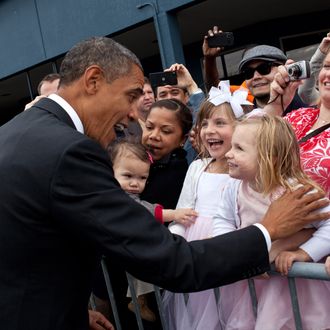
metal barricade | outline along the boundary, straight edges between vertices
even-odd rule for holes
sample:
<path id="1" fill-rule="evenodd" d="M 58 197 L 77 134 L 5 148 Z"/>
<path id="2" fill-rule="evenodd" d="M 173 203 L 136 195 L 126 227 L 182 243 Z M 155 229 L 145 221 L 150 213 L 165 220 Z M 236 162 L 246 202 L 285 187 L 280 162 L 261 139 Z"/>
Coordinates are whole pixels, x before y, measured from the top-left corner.
<path id="1" fill-rule="evenodd" d="M 292 309 L 294 317 L 296 330 L 303 330 L 301 316 L 299 308 L 299 301 L 295 282 L 295 278 L 301 278 L 317 280 L 321 280 L 330 281 L 330 276 L 326 273 L 325 268 L 323 263 L 295 262 L 289 272 L 287 276 L 290 293 Z M 257 316 L 257 307 L 258 305 L 257 296 L 253 282 L 253 279 L 249 279 L 249 287 L 252 304 L 255 317 Z M 276 276 L 280 275 L 275 269 L 274 265 L 272 265 L 269 275 Z"/>
<path id="2" fill-rule="evenodd" d="M 296 330 L 303 330 L 301 317 L 299 309 L 299 301 L 296 288 L 295 278 L 300 278 L 330 281 L 330 276 L 326 273 L 325 268 L 323 263 L 318 263 L 296 262 L 293 265 L 287 276 L 294 318 L 295 322 Z M 109 297 L 116 325 L 116 330 L 120 330 L 122 329 L 119 318 L 110 280 L 108 271 L 106 268 L 106 263 L 102 259 L 102 267 L 107 287 Z M 137 323 L 139 330 L 144 330 L 144 327 L 139 310 L 138 304 L 133 283 L 131 279 L 131 275 L 127 274 L 128 281 L 131 292 L 132 298 L 134 304 Z M 163 330 L 169 330 L 164 315 L 164 311 L 162 307 L 162 302 L 161 291 L 159 287 L 154 286 L 158 309 Z M 254 316 L 257 317 L 257 313 L 258 301 L 253 279 L 249 279 L 249 288 Z M 220 298 L 220 292 L 219 288 L 215 288 L 214 293 L 216 301 L 218 302 Z M 271 271 L 268 273 L 273 276 L 278 276 L 279 274 L 272 264 Z M 187 304 L 189 298 L 189 294 L 184 294 L 184 299 Z"/>

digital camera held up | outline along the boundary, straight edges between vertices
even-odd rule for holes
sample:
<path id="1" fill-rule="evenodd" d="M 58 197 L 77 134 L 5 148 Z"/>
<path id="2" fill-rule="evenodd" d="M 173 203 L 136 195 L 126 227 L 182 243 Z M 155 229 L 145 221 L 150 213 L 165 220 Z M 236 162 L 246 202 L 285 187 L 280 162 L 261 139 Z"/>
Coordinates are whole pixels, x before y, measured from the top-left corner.
<path id="1" fill-rule="evenodd" d="M 305 79 L 310 77 L 310 65 L 308 61 L 302 60 L 304 61 L 299 61 L 285 66 L 289 75 L 290 81 L 293 81 Z"/>
<path id="2" fill-rule="evenodd" d="M 234 43 L 234 37 L 233 32 L 222 32 L 211 36 L 209 36 L 207 40 L 208 44 L 209 47 L 212 48 L 223 47 L 232 46 Z"/>

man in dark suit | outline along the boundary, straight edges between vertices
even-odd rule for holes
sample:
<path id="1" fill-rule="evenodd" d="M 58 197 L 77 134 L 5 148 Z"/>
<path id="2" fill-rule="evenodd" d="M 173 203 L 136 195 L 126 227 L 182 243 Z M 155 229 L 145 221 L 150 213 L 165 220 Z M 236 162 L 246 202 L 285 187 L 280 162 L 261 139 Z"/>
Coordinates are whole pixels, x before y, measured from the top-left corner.
<path id="1" fill-rule="evenodd" d="M 62 63 L 60 72 L 61 78 L 58 93 L 41 100 L 28 111 L 22 113 L 0 128 L 0 170 L 1 174 L 0 199 L 0 329 L 11 330 L 45 330 L 52 329 L 83 330 L 88 328 L 87 303 L 89 299 L 92 275 L 102 253 L 124 266 L 134 276 L 174 291 L 187 291 L 200 290 L 225 284 L 265 272 L 269 269 L 267 242 L 290 235 L 303 227 L 306 223 L 326 218 L 330 214 L 316 215 L 310 212 L 328 202 L 318 200 L 323 194 L 304 194 L 310 188 L 302 188 L 278 200 L 271 206 L 260 227 L 253 226 L 212 239 L 187 243 L 184 239 L 171 234 L 164 226 L 159 225 L 145 208 L 135 202 L 122 191 L 113 176 L 111 164 L 104 150 L 115 136 L 114 125 L 120 123 L 126 126 L 131 117 L 136 117 L 136 102 L 142 93 L 143 74 L 140 63 L 134 54 L 108 38 L 93 38 L 78 44 L 68 52 Z"/>

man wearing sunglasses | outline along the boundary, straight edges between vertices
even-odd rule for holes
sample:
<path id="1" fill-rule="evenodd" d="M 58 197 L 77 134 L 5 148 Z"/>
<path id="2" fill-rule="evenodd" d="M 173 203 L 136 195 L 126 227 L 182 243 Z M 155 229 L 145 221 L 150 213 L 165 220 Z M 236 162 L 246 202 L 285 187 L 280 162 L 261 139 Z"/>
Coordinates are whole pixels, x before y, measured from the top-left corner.
<path id="1" fill-rule="evenodd" d="M 285 64 L 287 59 L 286 55 L 278 48 L 267 45 L 259 45 L 248 49 L 244 52 L 243 57 L 239 65 L 239 71 L 243 76 L 245 80 L 247 88 L 254 97 L 254 102 L 256 107 L 263 108 L 268 103 L 270 96 L 270 85 L 274 78 L 274 76 L 277 72 L 277 66 Z M 285 111 L 284 115 L 293 109 L 297 109 L 305 105 L 297 94 L 294 99 Z"/>
<path id="2" fill-rule="evenodd" d="M 287 57 L 279 48 L 267 45 L 258 45 L 245 50 L 243 57 L 239 65 L 239 72 L 244 77 L 246 86 L 254 98 L 254 103 L 255 107 L 263 108 L 269 101 L 270 95 L 270 83 L 272 82 L 278 66 L 285 64 Z M 217 25 L 212 27 L 204 37 L 204 41 L 202 47 L 204 58 L 203 64 L 204 68 L 204 78 L 207 89 L 209 89 L 213 86 L 217 86 L 219 82 L 219 74 L 216 62 L 216 57 L 220 55 L 223 50 L 223 47 L 212 48 L 208 46 L 208 38 L 222 32 Z M 297 94 L 284 113 L 285 114 L 291 111 L 291 110 L 306 106 Z"/>

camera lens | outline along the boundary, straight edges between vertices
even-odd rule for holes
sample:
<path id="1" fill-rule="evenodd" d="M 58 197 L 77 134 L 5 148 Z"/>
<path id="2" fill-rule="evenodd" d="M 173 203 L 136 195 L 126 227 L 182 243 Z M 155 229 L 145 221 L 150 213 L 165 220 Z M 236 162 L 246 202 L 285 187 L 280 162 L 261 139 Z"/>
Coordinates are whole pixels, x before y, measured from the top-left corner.
<path id="1" fill-rule="evenodd" d="M 300 77 L 302 73 L 301 69 L 299 65 L 293 65 L 288 69 L 288 73 L 290 77 L 298 78 Z"/>

